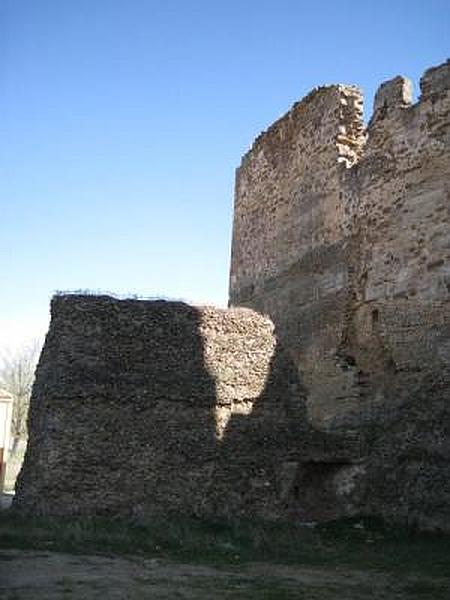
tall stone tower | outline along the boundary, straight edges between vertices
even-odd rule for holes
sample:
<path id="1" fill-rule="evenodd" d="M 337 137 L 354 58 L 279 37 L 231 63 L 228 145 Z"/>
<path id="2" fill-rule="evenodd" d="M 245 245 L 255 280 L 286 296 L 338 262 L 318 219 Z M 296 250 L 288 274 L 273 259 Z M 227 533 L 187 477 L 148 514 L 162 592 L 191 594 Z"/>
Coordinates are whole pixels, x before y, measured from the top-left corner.
<path id="1" fill-rule="evenodd" d="M 366 129 L 362 120 L 362 95 L 356 87 L 338 85 L 316 89 L 258 137 L 237 171 L 230 280 L 230 304 L 248 306 L 272 317 L 279 341 L 290 352 L 305 390 L 308 419 L 314 428 L 331 433 L 361 432 L 370 440 L 369 459 L 383 465 L 383 474 L 371 492 L 372 498 L 389 505 L 389 493 L 400 511 L 413 511 L 414 502 L 430 501 L 428 513 L 439 512 L 442 499 L 432 494 L 440 484 L 450 505 L 448 461 L 450 450 L 450 61 L 425 72 L 420 83 L 420 101 L 412 103 L 412 84 L 401 76 L 381 85 L 375 98 L 373 115 Z M 385 483 L 389 472 L 408 489 L 409 500 L 402 508 L 400 490 L 391 493 Z"/>
<path id="2" fill-rule="evenodd" d="M 332 412 L 340 412 L 342 403 L 349 403 L 350 393 L 346 390 L 336 390 L 336 380 L 348 387 L 347 373 L 343 378 L 335 357 L 342 343 L 350 298 L 348 263 L 350 233 L 348 229 L 350 200 L 342 182 L 349 168 L 355 164 L 362 152 L 365 138 L 362 116 L 362 99 L 360 91 L 354 87 L 338 85 L 316 89 L 258 138 L 250 151 L 244 158 L 237 174 L 230 284 L 230 301 L 232 305 L 247 305 L 270 315 L 276 325 L 279 337 L 289 349 L 309 390 L 309 406 L 311 415 L 316 421 L 330 418 Z M 336 402 L 329 402 L 329 388 L 336 391 Z M 319 378 L 320 386 L 314 385 Z"/>

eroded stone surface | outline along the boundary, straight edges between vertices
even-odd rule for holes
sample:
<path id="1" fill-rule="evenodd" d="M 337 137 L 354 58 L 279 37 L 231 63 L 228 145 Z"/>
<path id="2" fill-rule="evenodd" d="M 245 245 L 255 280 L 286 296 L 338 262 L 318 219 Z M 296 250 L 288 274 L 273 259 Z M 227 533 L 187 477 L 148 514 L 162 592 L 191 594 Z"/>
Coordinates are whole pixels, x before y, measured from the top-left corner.
<path id="1" fill-rule="evenodd" d="M 31 403 L 28 447 L 16 490 L 15 507 L 23 512 L 46 514 L 86 514 L 99 513 L 142 514 L 174 511 L 195 514 L 241 514 L 248 506 L 266 516 L 279 512 L 277 496 L 277 468 L 288 439 L 289 414 L 302 399 L 298 394 L 294 368 L 290 373 L 288 356 L 284 361 L 274 338 L 272 321 L 248 309 L 225 310 L 210 308 L 195 308 L 182 303 L 159 301 L 118 300 L 109 297 L 66 295 L 53 298 L 51 324 L 37 370 Z M 257 401 L 259 406 L 251 422 L 246 418 Z"/>
<path id="2" fill-rule="evenodd" d="M 347 435 L 351 431 L 363 437 L 365 449 L 358 461 L 366 466 L 359 487 L 369 486 L 360 505 L 371 512 L 401 515 L 406 519 L 445 523 L 450 513 L 449 461 L 450 457 L 450 268 L 450 162 L 449 158 L 450 66 L 449 62 L 427 71 L 421 81 L 422 96 L 417 104 L 411 104 L 411 83 L 401 76 L 383 84 L 376 95 L 374 114 L 366 130 L 362 127 L 360 94 L 354 87 L 334 86 L 317 90 L 261 135 L 243 161 L 237 175 L 230 287 L 230 304 L 249 306 L 273 318 L 278 336 L 293 358 L 304 386 L 309 420 L 318 430 Z"/>
<path id="3" fill-rule="evenodd" d="M 143 514 L 174 511 L 189 514 L 320 520 L 358 513 L 380 514 L 427 528 L 450 527 L 450 391 L 449 62 L 426 72 L 421 81 L 421 100 L 412 105 L 409 82 L 400 77 L 382 85 L 376 97 L 374 114 L 366 130 L 362 121 L 362 95 L 356 87 L 340 85 L 318 88 L 261 135 L 243 160 L 237 175 L 230 285 L 230 304 L 249 308 L 224 310 L 190 307 L 182 303 L 122 301 L 107 297 L 61 296 L 52 301 L 52 321 L 38 368 L 31 404 L 29 444 L 14 506 L 23 512 L 50 514 L 98 513 Z"/>

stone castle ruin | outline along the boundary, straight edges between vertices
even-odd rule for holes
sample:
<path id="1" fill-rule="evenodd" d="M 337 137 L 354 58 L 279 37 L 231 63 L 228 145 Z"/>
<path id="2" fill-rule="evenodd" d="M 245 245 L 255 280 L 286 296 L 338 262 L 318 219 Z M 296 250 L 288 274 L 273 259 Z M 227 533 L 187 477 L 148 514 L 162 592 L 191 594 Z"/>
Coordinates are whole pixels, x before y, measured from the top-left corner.
<path id="1" fill-rule="evenodd" d="M 421 98 L 413 105 L 411 83 L 401 76 L 383 84 L 376 93 L 373 117 L 366 128 L 362 121 L 362 93 L 354 86 L 334 85 L 315 89 L 257 139 L 237 170 L 230 282 L 230 309 L 197 308 L 176 302 L 120 300 L 105 296 L 65 295 L 53 297 L 51 323 L 37 371 L 29 419 L 29 443 L 13 506 L 25 514 L 133 514 L 178 513 L 232 517 L 248 516 L 320 520 L 355 514 L 374 514 L 426 528 L 450 529 L 450 62 L 428 70 L 421 79 Z"/>

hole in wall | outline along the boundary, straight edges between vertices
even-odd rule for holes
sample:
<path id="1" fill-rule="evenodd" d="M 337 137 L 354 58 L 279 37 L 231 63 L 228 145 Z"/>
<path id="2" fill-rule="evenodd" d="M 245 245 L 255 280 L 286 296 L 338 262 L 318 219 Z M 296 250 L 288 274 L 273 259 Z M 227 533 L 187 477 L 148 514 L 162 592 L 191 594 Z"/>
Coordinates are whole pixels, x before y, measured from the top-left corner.
<path id="1" fill-rule="evenodd" d="M 372 324 L 376 325 L 379 321 L 379 310 L 377 309 L 373 309 L 372 312 Z"/>

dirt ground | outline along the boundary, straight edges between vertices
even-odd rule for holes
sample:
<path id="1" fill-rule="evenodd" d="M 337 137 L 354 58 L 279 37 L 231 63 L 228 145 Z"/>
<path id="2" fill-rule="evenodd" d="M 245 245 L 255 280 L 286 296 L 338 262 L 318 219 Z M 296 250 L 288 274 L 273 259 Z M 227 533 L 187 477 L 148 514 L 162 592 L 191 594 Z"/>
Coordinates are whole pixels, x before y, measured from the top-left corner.
<path id="1" fill-rule="evenodd" d="M 4 600 L 53 600 L 60 599 L 83 600 L 99 599 L 118 600 L 156 600 L 179 599 L 199 600 L 224 599 L 261 599 L 274 600 L 293 599 L 316 600 L 404 599 L 419 598 L 450 598 L 450 578 L 416 578 L 412 576 L 399 577 L 375 571 L 305 568 L 260 563 L 224 569 L 205 566 L 182 564 L 162 560 L 137 557 L 109 557 L 94 555 L 86 556 L 49 552 L 2 550 L 0 554 L 0 597 Z"/>

